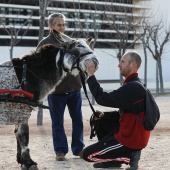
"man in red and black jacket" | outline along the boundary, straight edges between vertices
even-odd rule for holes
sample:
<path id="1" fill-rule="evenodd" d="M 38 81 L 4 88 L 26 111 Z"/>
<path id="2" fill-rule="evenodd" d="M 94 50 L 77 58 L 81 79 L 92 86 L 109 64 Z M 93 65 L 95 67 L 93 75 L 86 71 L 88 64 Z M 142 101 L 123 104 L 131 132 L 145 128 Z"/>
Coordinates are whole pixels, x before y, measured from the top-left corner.
<path id="1" fill-rule="evenodd" d="M 141 123 L 135 116 L 136 113 L 142 121 L 144 119 L 145 101 L 145 92 L 144 88 L 140 87 L 135 81 L 140 81 L 137 72 L 141 64 L 141 58 L 138 53 L 133 51 L 134 52 L 128 52 L 123 55 L 118 66 L 120 70 L 120 74 L 125 77 L 123 84 L 120 88 L 109 93 L 103 91 L 96 79 L 94 75 L 96 69 L 92 61 L 86 61 L 87 73 L 89 77 L 87 80 L 89 88 L 97 103 L 100 105 L 108 107 L 119 108 L 119 112 L 117 111 L 100 113 L 100 123 L 99 128 L 97 134 L 99 140 L 100 141 L 96 143 L 87 147 L 83 151 L 83 159 L 90 162 L 97 162 L 93 165 L 95 169 L 96 168 L 120 167 L 122 163 L 130 164 L 129 170 L 138 170 L 138 162 L 140 158 L 141 150 L 146 147 L 150 136 L 150 131 L 146 131 Z"/>

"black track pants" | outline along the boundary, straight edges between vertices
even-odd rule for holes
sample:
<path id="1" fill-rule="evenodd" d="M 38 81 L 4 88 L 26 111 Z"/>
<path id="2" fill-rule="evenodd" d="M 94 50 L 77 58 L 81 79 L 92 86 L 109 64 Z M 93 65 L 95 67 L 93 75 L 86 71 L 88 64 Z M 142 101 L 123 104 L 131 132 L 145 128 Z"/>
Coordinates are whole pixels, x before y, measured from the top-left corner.
<path id="1" fill-rule="evenodd" d="M 137 151 L 136 150 L 128 148 L 122 145 L 114 138 L 113 133 L 111 133 L 104 138 L 98 142 L 85 148 L 83 151 L 83 158 L 85 161 L 92 162 L 103 162 L 114 161 L 123 162 L 127 164 L 129 164 L 131 155 L 133 151 Z"/>

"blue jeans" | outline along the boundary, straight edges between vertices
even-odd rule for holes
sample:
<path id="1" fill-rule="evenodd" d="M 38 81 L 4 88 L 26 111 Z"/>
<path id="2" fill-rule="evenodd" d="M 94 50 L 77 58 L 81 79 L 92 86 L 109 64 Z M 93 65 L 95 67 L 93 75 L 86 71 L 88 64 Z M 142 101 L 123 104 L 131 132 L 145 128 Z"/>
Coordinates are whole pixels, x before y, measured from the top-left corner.
<path id="1" fill-rule="evenodd" d="M 81 92 L 79 91 L 75 91 L 67 94 L 49 94 L 48 97 L 48 103 L 50 108 L 50 112 L 52 123 L 52 132 L 53 140 L 54 150 L 56 154 L 61 153 L 67 154 L 68 152 L 68 144 L 67 139 L 64 128 L 64 113 L 66 105 L 68 106 L 69 113 L 72 120 L 72 137 L 71 148 L 73 155 L 75 155 L 81 151 L 82 151 L 83 147 L 85 146 L 83 140 L 83 120 L 81 108 L 82 102 Z"/>

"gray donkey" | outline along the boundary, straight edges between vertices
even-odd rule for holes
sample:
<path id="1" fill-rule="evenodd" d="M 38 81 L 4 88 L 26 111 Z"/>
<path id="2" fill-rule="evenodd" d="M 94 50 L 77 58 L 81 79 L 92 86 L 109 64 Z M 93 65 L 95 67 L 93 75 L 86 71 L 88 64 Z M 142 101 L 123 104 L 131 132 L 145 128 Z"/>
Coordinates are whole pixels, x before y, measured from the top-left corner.
<path id="1" fill-rule="evenodd" d="M 69 37 L 54 30 L 56 40 L 60 42 L 60 48 L 49 44 L 43 46 L 39 49 L 31 53 L 32 54 L 25 55 L 20 58 L 15 58 L 0 65 L 0 124 L 7 125 L 15 125 L 15 131 L 17 142 L 17 162 L 21 164 L 21 168 L 25 170 L 38 170 L 37 163 L 32 160 L 29 151 L 29 132 L 28 119 L 30 118 L 31 112 L 38 102 L 40 101 L 49 93 L 55 88 L 58 83 L 60 83 L 66 72 L 68 71 L 77 76 L 80 72 L 85 73 L 86 69 L 84 63 L 86 59 L 92 60 L 98 66 L 98 61 L 94 52 L 90 49 L 89 45 L 91 38 L 87 39 L 86 41 L 80 40 L 76 40 Z"/>

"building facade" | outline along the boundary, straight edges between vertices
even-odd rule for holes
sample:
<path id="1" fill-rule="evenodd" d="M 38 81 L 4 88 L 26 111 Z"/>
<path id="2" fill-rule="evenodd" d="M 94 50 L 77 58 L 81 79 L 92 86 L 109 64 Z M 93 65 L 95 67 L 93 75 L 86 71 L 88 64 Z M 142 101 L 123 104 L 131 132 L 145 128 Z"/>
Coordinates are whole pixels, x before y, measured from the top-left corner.
<path id="1" fill-rule="evenodd" d="M 145 1 L 137 0 L 80 0 L 61 0 L 63 1 L 55 0 L 50 0 L 46 12 L 46 16 L 45 20 L 47 21 L 47 16 L 52 13 L 59 12 L 63 13 L 66 17 L 66 34 L 71 36 L 75 38 L 87 38 L 89 35 L 96 38 L 95 48 L 114 48 L 114 44 L 119 43 L 119 37 L 116 32 L 125 30 L 127 26 L 124 22 L 128 22 L 129 26 L 128 31 L 127 39 L 128 39 L 127 43 L 128 47 L 133 42 L 134 36 L 134 31 L 137 27 L 132 24 L 133 21 L 139 20 L 141 16 L 141 12 L 144 8 L 142 4 Z M 0 46 L 10 46 L 11 35 L 18 31 L 18 36 L 17 34 L 18 41 L 22 36 L 22 40 L 17 43 L 16 46 L 30 46 L 34 47 L 38 44 L 39 28 L 39 22 L 40 18 L 39 13 L 39 1 L 37 0 L 23 1 L 25 0 L 2 0 L 0 4 L 0 13 L 1 21 L 2 25 L 0 27 L 1 31 L 0 36 Z M 48 35 L 48 26 L 46 21 L 44 36 Z"/>
<path id="2" fill-rule="evenodd" d="M 154 6 L 159 6 L 162 0 L 157 0 L 150 6 L 152 0 L 60 0 L 51 0 L 47 8 L 46 12 L 44 32 L 44 36 L 48 35 L 49 31 L 47 23 L 47 18 L 49 14 L 57 12 L 63 13 L 66 17 L 66 34 L 74 38 L 84 39 L 90 36 L 94 37 L 95 40 L 93 45 L 95 51 L 99 57 L 100 65 L 98 72 L 96 74 L 97 78 L 101 80 L 106 79 L 106 80 L 119 79 L 119 74 L 117 54 L 117 50 L 122 45 L 120 41 L 124 42 L 125 49 L 134 49 L 143 55 L 143 51 L 141 41 L 136 39 L 140 33 L 140 22 L 147 10 L 150 10 Z M 39 22 L 40 18 L 39 13 L 39 0 L 32 0 L 28 1 L 22 0 L 1 0 L 0 5 L 0 48 L 3 52 L 3 58 L 0 58 L 0 62 L 4 61 L 9 59 L 9 53 L 12 36 L 17 34 L 18 41 L 14 48 L 14 52 L 13 57 L 20 57 L 20 55 L 27 53 L 35 49 L 38 43 L 39 29 Z M 154 71 L 148 71 L 148 79 L 151 83 L 155 81 L 155 61 L 150 57 L 148 67 L 150 68 L 154 68 Z M 143 64 L 139 72 L 140 77 L 143 79 L 144 75 L 144 66 Z M 163 69 L 167 69 L 167 61 L 163 67 Z M 169 83 L 170 81 L 167 75 L 164 75 Z M 123 40 L 119 38 L 123 36 Z"/>

